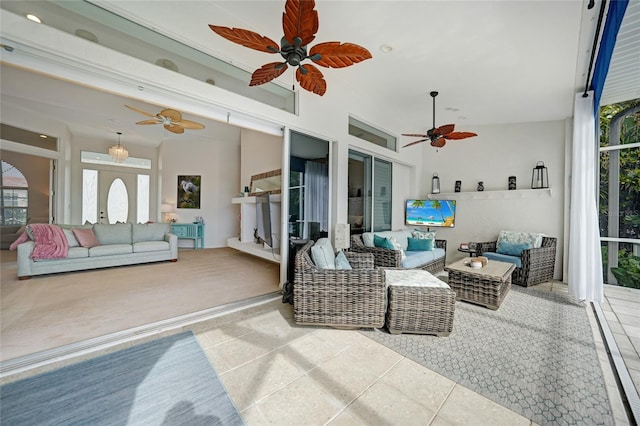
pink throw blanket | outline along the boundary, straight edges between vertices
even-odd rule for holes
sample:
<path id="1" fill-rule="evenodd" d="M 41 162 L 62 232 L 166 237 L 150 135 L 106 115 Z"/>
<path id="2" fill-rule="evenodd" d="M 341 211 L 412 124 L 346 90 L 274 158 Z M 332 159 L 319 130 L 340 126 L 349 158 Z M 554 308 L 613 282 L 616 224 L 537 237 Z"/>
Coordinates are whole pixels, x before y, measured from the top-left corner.
<path id="1" fill-rule="evenodd" d="M 30 257 L 32 260 L 66 258 L 68 254 L 68 243 L 63 230 L 59 226 L 50 224 L 31 224 L 27 227 L 31 229 L 34 240 L 34 249 Z M 29 240 L 29 236 L 27 230 L 21 234 L 19 238 L 10 245 L 10 250 L 15 250 L 19 244 Z"/>

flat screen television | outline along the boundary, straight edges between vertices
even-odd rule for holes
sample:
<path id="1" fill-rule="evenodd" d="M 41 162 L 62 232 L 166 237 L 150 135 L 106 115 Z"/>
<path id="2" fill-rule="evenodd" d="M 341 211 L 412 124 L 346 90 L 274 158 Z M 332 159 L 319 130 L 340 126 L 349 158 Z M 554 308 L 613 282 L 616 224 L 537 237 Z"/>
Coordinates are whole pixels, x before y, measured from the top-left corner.
<path id="1" fill-rule="evenodd" d="M 413 199 L 407 199 L 405 205 L 405 224 L 412 226 L 447 227 L 455 227 L 456 200 L 435 200 Z"/>
<path id="2" fill-rule="evenodd" d="M 257 235 L 264 243 L 270 247 L 273 247 L 272 233 L 271 218 L 270 197 L 269 193 L 267 193 L 256 196 L 256 213 Z"/>

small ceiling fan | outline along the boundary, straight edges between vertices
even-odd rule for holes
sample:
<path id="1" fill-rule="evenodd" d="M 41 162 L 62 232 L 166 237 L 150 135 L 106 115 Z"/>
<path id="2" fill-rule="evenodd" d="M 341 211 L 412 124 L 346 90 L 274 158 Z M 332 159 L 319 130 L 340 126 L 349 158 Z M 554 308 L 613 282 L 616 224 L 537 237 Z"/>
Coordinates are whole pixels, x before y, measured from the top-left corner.
<path id="1" fill-rule="evenodd" d="M 153 114 L 129 105 L 124 105 L 128 108 L 134 111 L 142 114 L 153 119 L 140 121 L 136 123 L 140 125 L 163 124 L 164 128 L 169 131 L 178 134 L 183 134 L 185 129 L 194 130 L 205 129 L 204 125 L 200 123 L 188 120 L 182 118 L 182 114 L 178 111 L 173 109 L 164 109 L 157 114 Z"/>
<path id="2" fill-rule="evenodd" d="M 296 78 L 302 88 L 321 96 L 326 92 L 326 82 L 323 75 L 317 67 L 310 63 L 302 64 L 305 59 L 309 59 L 318 65 L 326 67 L 337 68 L 347 67 L 373 57 L 367 49 L 352 43 L 343 43 L 336 41 L 317 44 L 307 51 L 308 44 L 314 40 L 319 27 L 319 22 L 314 0 L 287 0 L 282 18 L 284 35 L 279 44 L 274 41 L 255 32 L 243 29 L 209 25 L 213 32 L 233 42 L 252 49 L 273 54 L 279 53 L 285 62 L 272 62 L 264 65 L 252 74 L 250 86 L 260 85 L 275 79 L 286 71 L 289 65 L 299 67 L 296 71 Z"/>
<path id="3" fill-rule="evenodd" d="M 430 145 L 437 148 L 440 148 L 445 146 L 447 140 L 457 140 L 477 136 L 477 133 L 467 132 L 454 132 L 454 124 L 448 124 L 435 128 L 435 99 L 438 94 L 438 91 L 433 91 L 429 93 L 433 100 L 433 127 L 427 131 L 427 134 L 401 134 L 404 136 L 418 137 L 423 138 L 403 146 L 402 148 L 427 141 L 430 141 Z"/>

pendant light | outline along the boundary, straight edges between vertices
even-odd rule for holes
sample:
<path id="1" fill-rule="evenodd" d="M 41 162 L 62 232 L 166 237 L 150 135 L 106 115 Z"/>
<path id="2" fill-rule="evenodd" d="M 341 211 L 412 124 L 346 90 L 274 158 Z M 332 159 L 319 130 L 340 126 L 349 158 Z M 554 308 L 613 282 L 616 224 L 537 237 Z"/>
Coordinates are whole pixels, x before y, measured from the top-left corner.
<path id="1" fill-rule="evenodd" d="M 108 152 L 111 157 L 118 163 L 123 163 L 128 157 L 128 151 L 122 146 L 120 142 L 121 132 L 117 132 L 118 138 L 118 143 L 110 148 Z"/>

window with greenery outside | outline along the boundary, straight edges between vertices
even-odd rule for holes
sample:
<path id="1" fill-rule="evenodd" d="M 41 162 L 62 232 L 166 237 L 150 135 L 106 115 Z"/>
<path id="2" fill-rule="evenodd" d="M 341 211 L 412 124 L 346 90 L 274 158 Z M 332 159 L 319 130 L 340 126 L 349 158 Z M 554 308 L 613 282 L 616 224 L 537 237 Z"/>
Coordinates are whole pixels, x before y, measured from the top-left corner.
<path id="1" fill-rule="evenodd" d="M 601 237 L 608 237 L 640 240 L 640 145 L 640 98 L 630 101 L 604 106 L 600 110 L 600 186 L 599 209 Z M 604 280 L 608 281 L 608 268 L 620 285 L 640 289 L 640 244 L 632 242 L 619 242 L 611 243 L 603 242 L 602 249 Z M 617 247 L 617 267 L 609 252 L 611 246 Z M 618 122 L 618 129 L 611 128 L 612 122 Z M 619 129 L 619 140 L 611 140 L 616 138 Z M 609 216 L 616 215 L 618 220 Z M 610 182 L 612 178 L 618 182 Z"/>

